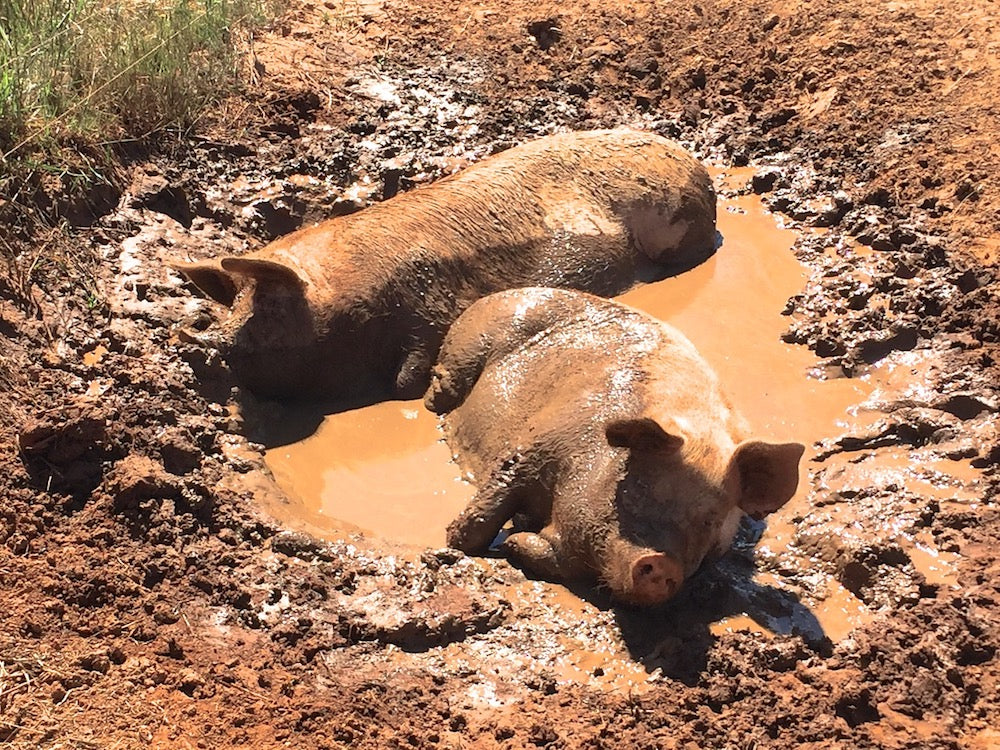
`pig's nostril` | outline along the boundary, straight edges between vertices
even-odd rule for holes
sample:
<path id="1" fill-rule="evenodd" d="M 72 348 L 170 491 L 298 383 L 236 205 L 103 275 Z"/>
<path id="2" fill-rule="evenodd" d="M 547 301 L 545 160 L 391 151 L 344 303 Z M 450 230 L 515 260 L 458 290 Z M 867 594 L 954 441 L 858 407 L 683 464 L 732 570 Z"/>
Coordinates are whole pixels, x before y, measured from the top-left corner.
<path id="1" fill-rule="evenodd" d="M 665 601 L 674 596 L 679 589 L 683 578 L 682 571 L 679 566 L 674 560 L 663 553 L 648 553 L 633 561 L 631 574 L 632 582 L 632 594 L 638 602 L 653 604 Z"/>

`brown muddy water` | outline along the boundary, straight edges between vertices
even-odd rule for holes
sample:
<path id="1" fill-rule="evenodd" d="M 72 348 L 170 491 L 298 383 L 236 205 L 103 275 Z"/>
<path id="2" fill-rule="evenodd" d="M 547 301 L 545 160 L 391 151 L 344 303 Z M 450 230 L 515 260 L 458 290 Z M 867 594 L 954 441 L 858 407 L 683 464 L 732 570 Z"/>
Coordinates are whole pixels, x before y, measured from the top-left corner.
<path id="1" fill-rule="evenodd" d="M 360 409 L 328 415 L 313 435 L 294 443 L 267 451 L 266 460 L 278 484 L 294 502 L 283 509 L 279 521 L 304 521 L 322 536 L 339 539 L 346 530 L 422 547 L 445 547 L 445 527 L 473 497 L 474 487 L 463 480 L 438 429 L 436 416 L 426 410 L 420 400 L 385 402 Z"/>
<path id="2" fill-rule="evenodd" d="M 807 443 L 833 433 L 848 407 L 863 399 L 869 389 L 857 380 L 822 381 L 806 376 L 816 360 L 808 350 L 780 342 L 787 320 L 780 315 L 787 299 L 805 286 L 806 273 L 790 252 L 796 234 L 779 228 L 756 198 L 746 196 L 720 201 L 719 229 L 724 239 L 720 250 L 705 263 L 684 274 L 632 290 L 618 299 L 680 327 L 713 366 L 757 435 Z M 390 402 L 327 416 L 314 434 L 298 442 L 270 449 L 265 458 L 278 484 L 295 501 L 281 512 L 284 521 L 304 521 L 325 536 L 339 537 L 348 530 L 416 546 L 443 546 L 445 525 L 463 509 L 475 490 L 461 477 L 438 430 L 435 418 L 418 401 Z M 799 496 L 804 495 L 807 481 L 801 481 Z"/>
<path id="3" fill-rule="evenodd" d="M 679 327 L 693 342 L 715 370 L 757 437 L 799 441 L 807 445 L 797 496 L 772 517 L 757 547 L 778 554 L 793 541 L 797 521 L 810 510 L 806 501 L 817 440 L 842 433 L 846 424 L 864 419 L 855 406 L 870 396 L 878 383 L 878 372 L 858 379 L 822 379 L 812 352 L 780 341 L 788 320 L 781 315 L 788 298 L 802 290 L 809 278 L 790 250 L 797 234 L 781 227 L 753 195 L 720 199 L 718 225 L 724 241 L 715 256 L 682 275 L 632 289 L 618 299 Z M 282 521 L 331 540 L 359 533 L 415 548 L 444 546 L 446 524 L 464 508 L 474 492 L 451 459 L 434 417 L 417 401 L 396 401 L 327 416 L 314 434 L 302 440 L 268 450 L 265 459 L 277 482 L 293 502 L 270 510 Z M 829 638 L 836 642 L 871 616 L 862 603 L 832 579 L 825 597 L 811 611 Z M 913 563 L 932 581 L 951 584 L 950 561 L 920 540 L 909 540 Z M 746 616 L 731 616 L 712 625 L 713 633 L 748 629 L 764 632 L 762 626 Z M 719 176 L 720 184 L 746 182 L 749 170 Z M 865 470 L 871 472 L 906 468 L 884 465 L 877 456 Z M 561 592 L 559 598 L 572 597 L 558 586 L 547 590 Z M 759 575 L 762 585 L 781 584 Z"/>

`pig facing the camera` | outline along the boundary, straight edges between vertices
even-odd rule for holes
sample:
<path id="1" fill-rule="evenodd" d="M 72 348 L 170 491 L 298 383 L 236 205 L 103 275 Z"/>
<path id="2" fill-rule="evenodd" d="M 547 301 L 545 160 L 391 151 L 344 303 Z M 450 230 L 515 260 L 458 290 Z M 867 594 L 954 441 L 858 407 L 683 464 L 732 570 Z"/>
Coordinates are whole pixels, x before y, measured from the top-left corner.
<path id="1" fill-rule="evenodd" d="M 176 265 L 202 292 L 231 309 L 218 325 L 202 333 L 185 332 L 185 337 L 219 349 L 239 382 L 259 395 L 274 397 L 378 398 L 419 396 L 427 387 L 430 368 L 450 323 L 475 300 L 498 290 L 535 285 L 580 289 L 603 295 L 619 294 L 647 275 L 660 276 L 703 260 L 714 251 L 716 204 L 712 183 L 704 167 L 678 145 L 652 133 L 623 129 L 547 136 L 493 156 L 450 177 L 357 212 L 297 231 L 247 255 Z"/>
<path id="2" fill-rule="evenodd" d="M 728 550 L 742 512 L 759 518 L 780 508 L 796 491 L 802 444 L 776 444 L 748 438 L 746 425 L 722 393 L 716 375 L 684 336 L 672 327 L 620 303 L 573 291 L 532 288 L 500 292 L 477 301 L 456 321 L 443 344 L 424 403 L 433 411 L 447 415 L 444 424 L 447 442 L 478 488 L 477 496 L 447 530 L 449 545 L 470 553 L 485 552 L 507 521 L 517 516 L 520 526 L 502 542 L 502 549 L 515 562 L 534 574 L 554 580 L 600 581 L 622 602 L 647 606 L 668 600 L 701 563 Z"/>

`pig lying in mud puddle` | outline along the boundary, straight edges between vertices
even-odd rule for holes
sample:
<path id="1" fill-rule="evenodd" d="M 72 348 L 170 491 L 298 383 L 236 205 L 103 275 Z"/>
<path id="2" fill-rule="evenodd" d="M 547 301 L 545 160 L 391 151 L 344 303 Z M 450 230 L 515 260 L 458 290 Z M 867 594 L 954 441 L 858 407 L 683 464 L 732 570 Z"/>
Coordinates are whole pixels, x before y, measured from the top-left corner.
<path id="1" fill-rule="evenodd" d="M 224 355 L 238 382 L 260 396 L 281 398 L 368 399 L 419 397 L 427 387 L 430 369 L 448 327 L 474 300 L 499 290 L 538 285 L 579 289 L 602 295 L 620 294 L 645 275 L 664 275 L 704 260 L 715 248 L 715 194 L 707 170 L 679 146 L 652 133 L 621 129 L 552 135 L 493 156 L 453 176 L 354 213 L 294 232 L 251 254 L 176 266 L 203 292 L 231 309 L 225 320 L 203 333 L 185 332 L 184 337 L 216 348 Z"/>
<path id="2" fill-rule="evenodd" d="M 448 544 L 470 553 L 484 553 L 509 519 L 515 519 L 515 530 L 500 545 L 511 559 L 534 574 L 554 580 L 601 581 L 622 602 L 650 606 L 670 599 L 703 561 L 726 552 L 744 513 L 759 518 L 780 508 L 796 491 L 801 443 L 776 444 L 747 439 L 745 423 L 721 392 L 717 377 L 682 333 L 626 305 L 574 291 L 534 288 L 500 292 L 476 302 L 457 320 L 445 340 L 424 402 L 431 410 L 443 415 L 447 441 L 478 488 L 477 495 L 448 529 Z"/>

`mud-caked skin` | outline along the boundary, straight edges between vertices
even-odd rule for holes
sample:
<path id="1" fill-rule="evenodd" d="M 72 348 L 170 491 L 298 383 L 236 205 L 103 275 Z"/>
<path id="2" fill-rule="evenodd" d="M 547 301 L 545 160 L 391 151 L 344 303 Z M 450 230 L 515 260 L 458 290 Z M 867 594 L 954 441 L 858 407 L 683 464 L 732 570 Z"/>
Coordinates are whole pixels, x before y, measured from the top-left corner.
<path id="1" fill-rule="evenodd" d="M 715 244 L 715 193 L 705 168 L 679 146 L 652 133 L 623 129 L 553 135 L 505 151 L 425 188 L 408 192 L 359 212 L 292 233 L 249 255 L 176 266 L 204 293 L 232 309 L 218 328 L 194 337 L 221 350 L 241 384 L 266 397 L 420 396 L 427 386 L 429 370 L 449 325 L 472 301 L 498 290 L 534 285 L 581 289 L 602 295 L 620 294 L 650 269 L 659 276 L 709 257 Z"/>
<path id="2" fill-rule="evenodd" d="M 780 508 L 795 492 L 803 446 L 748 439 L 746 425 L 721 391 L 715 374 L 682 333 L 626 305 L 574 291 L 532 288 L 499 292 L 475 303 L 455 322 L 444 342 L 424 401 L 431 410 L 443 415 L 447 441 L 478 487 L 477 496 L 447 530 L 449 545 L 473 554 L 485 551 L 510 518 L 521 524 L 502 544 L 510 558 L 535 574 L 555 580 L 599 580 L 619 599 L 632 604 L 655 604 L 669 599 L 705 559 L 721 555 L 729 546 L 742 513 L 760 517 Z"/>

